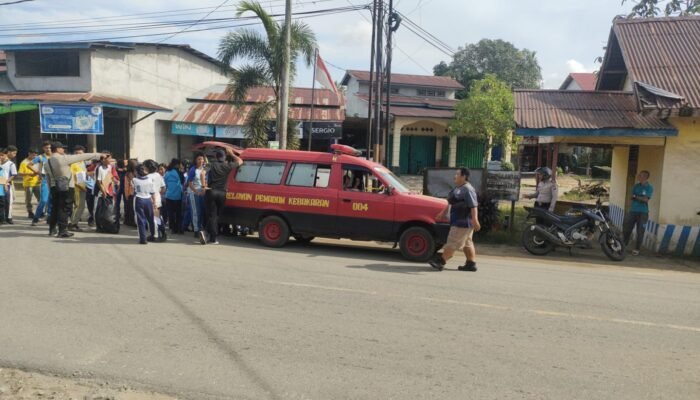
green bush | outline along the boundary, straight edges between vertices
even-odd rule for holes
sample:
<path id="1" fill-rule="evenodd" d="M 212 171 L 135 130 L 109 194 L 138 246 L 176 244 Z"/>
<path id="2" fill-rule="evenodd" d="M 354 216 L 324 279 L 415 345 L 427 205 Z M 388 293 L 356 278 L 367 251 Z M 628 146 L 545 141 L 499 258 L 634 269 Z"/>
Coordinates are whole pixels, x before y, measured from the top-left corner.
<path id="1" fill-rule="evenodd" d="M 506 162 L 502 162 L 501 167 L 503 171 L 514 171 L 515 169 L 513 163 L 505 161 Z"/>

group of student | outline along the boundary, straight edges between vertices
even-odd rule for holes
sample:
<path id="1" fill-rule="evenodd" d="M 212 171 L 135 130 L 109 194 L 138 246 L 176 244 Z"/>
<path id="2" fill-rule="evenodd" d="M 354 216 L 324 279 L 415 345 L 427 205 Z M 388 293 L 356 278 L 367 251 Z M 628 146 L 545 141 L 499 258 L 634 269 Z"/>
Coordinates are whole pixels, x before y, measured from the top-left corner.
<path id="1" fill-rule="evenodd" d="M 72 237 L 74 233 L 84 231 L 80 226 L 87 208 L 87 225 L 105 233 L 118 233 L 120 224 L 137 227 L 141 244 L 167 240 L 167 229 L 172 234 L 183 234 L 187 231 L 192 231 L 200 244 L 218 244 L 217 237 L 219 231 L 218 220 L 224 205 L 226 179 L 232 170 L 242 164 L 242 160 L 230 150 L 216 150 L 210 163 L 202 152 L 195 155 L 193 165 L 173 158 L 167 166 L 148 159 L 140 163 L 138 159 L 114 160 L 110 152 L 86 153 L 83 146 L 75 146 L 71 155 L 66 154 L 64 145 L 59 142 L 43 142 L 42 153 L 31 149 L 18 170 L 14 164 L 17 148 L 0 149 L 0 224 L 12 223 L 12 202 L 15 197 L 13 181 L 22 178 L 28 217 L 32 220 L 32 226 L 36 226 L 45 217 L 49 226 L 49 235 L 64 238 Z M 35 209 L 31 203 L 34 198 L 38 202 Z"/>

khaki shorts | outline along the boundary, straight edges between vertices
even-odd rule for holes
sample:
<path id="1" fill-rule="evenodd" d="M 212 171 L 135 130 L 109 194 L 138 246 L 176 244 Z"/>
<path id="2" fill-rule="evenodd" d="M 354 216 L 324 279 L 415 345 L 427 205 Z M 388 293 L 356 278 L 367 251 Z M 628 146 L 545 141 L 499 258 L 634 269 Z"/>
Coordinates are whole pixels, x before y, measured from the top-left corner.
<path id="1" fill-rule="evenodd" d="M 445 249 L 449 249 L 454 251 L 463 249 L 465 247 L 469 248 L 473 248 L 473 243 L 472 239 L 474 230 L 473 228 L 465 228 L 451 226 L 449 232 L 445 246 L 444 245 Z"/>

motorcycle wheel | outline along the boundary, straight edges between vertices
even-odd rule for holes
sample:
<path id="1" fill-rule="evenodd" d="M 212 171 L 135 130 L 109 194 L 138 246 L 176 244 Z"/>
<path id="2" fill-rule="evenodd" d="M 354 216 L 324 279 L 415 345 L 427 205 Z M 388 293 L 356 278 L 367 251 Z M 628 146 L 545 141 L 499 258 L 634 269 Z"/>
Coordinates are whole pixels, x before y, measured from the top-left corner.
<path id="1" fill-rule="evenodd" d="M 530 253 L 534 255 L 545 255 L 553 251 L 556 246 L 544 238 L 539 237 L 532 229 L 533 225 L 527 225 L 524 230 L 522 236 L 522 243 L 526 250 Z"/>
<path id="2" fill-rule="evenodd" d="M 623 261 L 626 255 L 624 243 L 620 240 L 618 236 L 610 232 L 607 232 L 600 235 L 599 242 L 602 250 L 608 258 L 614 261 Z"/>

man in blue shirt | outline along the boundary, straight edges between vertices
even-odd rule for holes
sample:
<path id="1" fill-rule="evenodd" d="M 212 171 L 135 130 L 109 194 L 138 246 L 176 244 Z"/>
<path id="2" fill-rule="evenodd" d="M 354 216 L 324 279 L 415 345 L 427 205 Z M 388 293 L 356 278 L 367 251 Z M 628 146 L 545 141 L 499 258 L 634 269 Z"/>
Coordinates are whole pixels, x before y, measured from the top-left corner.
<path id="1" fill-rule="evenodd" d="M 644 237 L 645 227 L 648 220 L 648 203 L 652 196 L 653 192 L 653 187 L 648 181 L 650 173 L 645 170 L 638 173 L 638 182 L 632 187 L 632 202 L 630 211 L 625 221 L 623 229 L 625 244 L 628 245 L 630 240 L 633 229 L 636 227 L 637 234 L 635 248 L 632 252 L 633 255 L 638 255 Z"/>
<path id="2" fill-rule="evenodd" d="M 471 172 L 466 168 L 459 168 L 455 174 L 454 181 L 456 186 L 450 193 L 448 197 L 448 204 L 436 218 L 436 220 L 445 220 L 449 211 L 450 229 L 443 253 L 435 255 L 429 262 L 432 268 L 442 271 L 446 263 L 454 254 L 458 250 L 463 249 L 466 259 L 465 265 L 457 268 L 461 271 L 477 271 L 476 262 L 476 252 L 472 239 L 473 233 L 481 228 L 478 218 L 478 203 L 476 191 L 468 181 Z"/>

